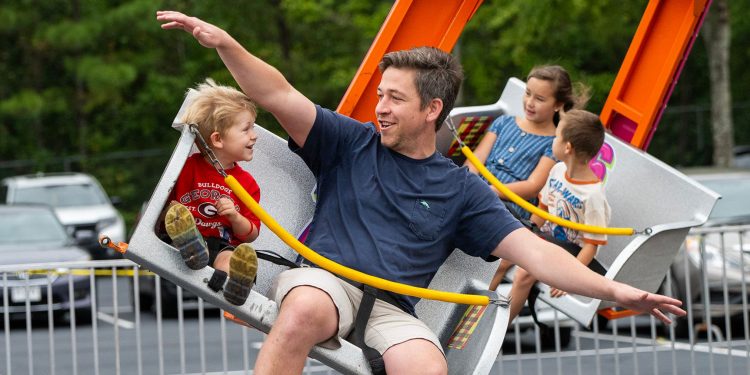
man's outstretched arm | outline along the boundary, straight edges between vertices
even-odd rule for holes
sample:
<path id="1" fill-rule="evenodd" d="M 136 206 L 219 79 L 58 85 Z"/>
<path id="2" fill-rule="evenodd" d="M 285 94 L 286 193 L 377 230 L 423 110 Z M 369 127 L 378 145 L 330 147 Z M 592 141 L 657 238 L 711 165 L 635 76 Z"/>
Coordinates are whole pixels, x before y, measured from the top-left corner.
<path id="1" fill-rule="evenodd" d="M 293 87 L 277 69 L 251 54 L 224 30 L 197 18 L 173 11 L 158 11 L 156 19 L 162 23 L 162 29 L 181 29 L 193 35 L 199 43 L 205 47 L 216 49 L 220 57 L 246 95 L 260 106 L 273 114 L 297 145 L 303 146 L 315 119 L 316 111 L 313 103 Z"/>
<path id="2" fill-rule="evenodd" d="M 590 270 L 562 248 L 543 240 L 523 227 L 514 231 L 503 239 L 492 253 L 495 257 L 507 259 L 525 269 L 539 280 L 553 287 L 572 293 L 608 301 L 614 301 L 620 306 L 636 311 L 649 313 L 667 324 L 672 322 L 667 313 L 683 317 L 686 313 L 681 308 L 681 301 L 669 297 L 651 293 L 606 278 Z"/>

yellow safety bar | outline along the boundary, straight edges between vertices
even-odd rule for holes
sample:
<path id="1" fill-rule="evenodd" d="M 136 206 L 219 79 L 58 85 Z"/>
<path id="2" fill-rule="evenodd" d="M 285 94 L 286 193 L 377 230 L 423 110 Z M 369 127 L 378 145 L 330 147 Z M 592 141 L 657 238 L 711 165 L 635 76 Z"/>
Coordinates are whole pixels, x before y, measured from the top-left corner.
<path id="1" fill-rule="evenodd" d="M 623 228 L 611 227 L 611 228 L 588 225 L 574 222 L 552 215 L 545 211 L 535 206 L 516 194 L 500 182 L 477 158 L 467 146 L 462 144 L 461 151 L 466 157 L 477 169 L 482 176 L 509 199 L 520 206 L 527 211 L 532 213 L 546 220 L 571 229 L 588 233 L 615 235 L 632 235 L 639 233 L 633 228 Z M 650 233 L 650 229 L 645 229 L 644 234 Z"/>

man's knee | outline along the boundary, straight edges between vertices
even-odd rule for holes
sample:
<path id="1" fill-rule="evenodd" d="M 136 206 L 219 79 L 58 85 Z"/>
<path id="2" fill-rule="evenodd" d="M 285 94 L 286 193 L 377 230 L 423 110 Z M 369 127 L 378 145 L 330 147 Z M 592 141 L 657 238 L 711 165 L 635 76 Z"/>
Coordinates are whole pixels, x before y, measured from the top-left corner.
<path id="1" fill-rule="evenodd" d="M 300 286 L 291 290 L 283 300 L 280 309 L 280 316 L 284 315 L 284 319 L 279 319 L 278 323 L 283 326 L 278 329 L 285 329 L 295 333 L 310 332 L 319 332 L 324 336 L 330 337 L 337 332 L 338 316 L 337 310 L 332 300 L 328 294 L 317 288 L 308 286 Z"/>
<path id="2" fill-rule="evenodd" d="M 448 373 L 447 363 L 443 354 L 432 342 L 422 339 L 414 339 L 391 347 L 382 355 L 385 362 L 386 368 L 388 374 L 408 374 L 443 375 Z"/>

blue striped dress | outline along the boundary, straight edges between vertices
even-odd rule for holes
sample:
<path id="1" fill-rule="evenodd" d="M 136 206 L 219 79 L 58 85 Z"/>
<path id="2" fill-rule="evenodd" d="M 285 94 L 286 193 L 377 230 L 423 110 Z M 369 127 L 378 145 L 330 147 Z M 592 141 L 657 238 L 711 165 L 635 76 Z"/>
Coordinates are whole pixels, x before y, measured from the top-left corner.
<path id="1" fill-rule="evenodd" d="M 490 152 L 485 164 L 489 171 L 503 183 L 507 183 L 526 180 L 537 166 L 540 160 L 544 156 L 554 159 L 552 152 L 552 143 L 555 136 L 544 136 L 527 133 L 518 126 L 513 116 L 499 116 L 491 125 L 488 131 L 497 134 L 497 139 Z M 511 212 L 518 217 L 528 219 L 531 215 L 522 208 L 514 203 L 508 202 Z M 529 200 L 535 206 L 539 201 L 536 198 Z"/>

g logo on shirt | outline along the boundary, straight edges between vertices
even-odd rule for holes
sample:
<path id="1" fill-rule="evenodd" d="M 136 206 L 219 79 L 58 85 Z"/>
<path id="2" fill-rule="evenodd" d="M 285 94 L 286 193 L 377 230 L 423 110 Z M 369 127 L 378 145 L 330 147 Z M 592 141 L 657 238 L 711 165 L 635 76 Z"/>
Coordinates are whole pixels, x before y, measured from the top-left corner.
<path id="1" fill-rule="evenodd" d="M 216 207 L 212 204 L 207 202 L 204 202 L 199 205 L 197 209 L 200 214 L 204 217 L 209 218 L 216 216 L 217 212 L 217 211 Z"/>

